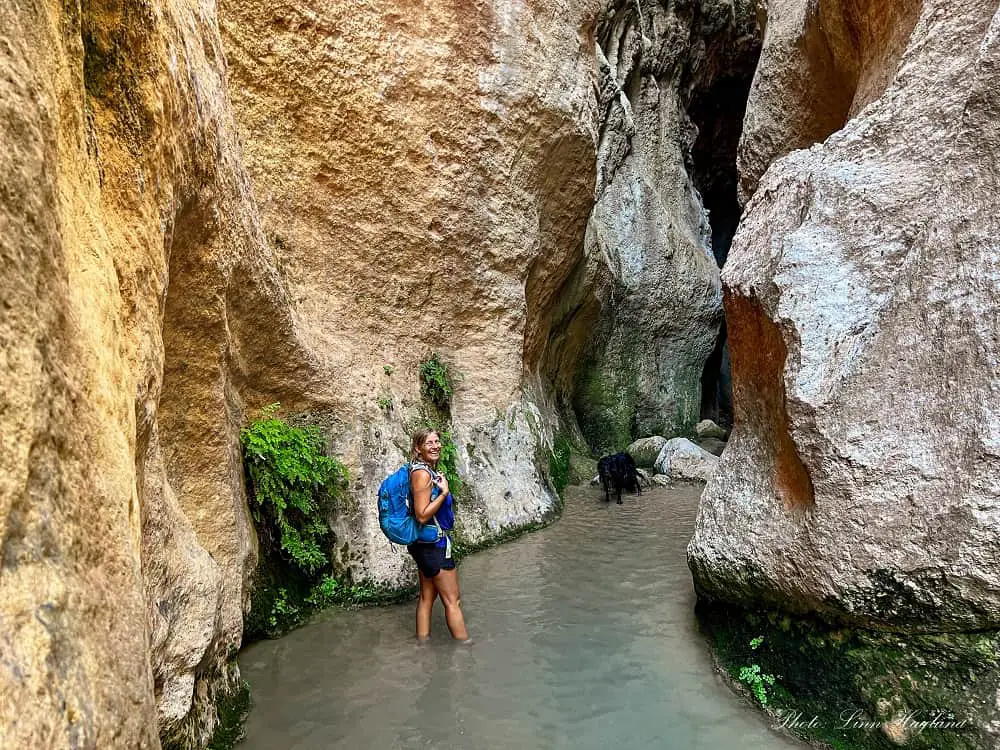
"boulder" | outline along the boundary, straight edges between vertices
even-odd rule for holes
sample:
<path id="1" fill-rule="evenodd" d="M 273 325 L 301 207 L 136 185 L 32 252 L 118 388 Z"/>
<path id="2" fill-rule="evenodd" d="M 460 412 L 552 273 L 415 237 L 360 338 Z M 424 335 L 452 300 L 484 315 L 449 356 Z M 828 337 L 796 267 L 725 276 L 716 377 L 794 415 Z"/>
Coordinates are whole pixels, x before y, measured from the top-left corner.
<path id="1" fill-rule="evenodd" d="M 596 471 L 597 461 L 574 451 L 570 456 L 568 474 L 568 483 L 572 485 L 581 485 L 587 482 L 589 477 L 593 476 Z"/>
<path id="2" fill-rule="evenodd" d="M 727 444 L 726 440 L 721 440 L 717 438 L 711 437 L 695 441 L 700 447 L 716 456 L 721 456 Z"/>
<path id="3" fill-rule="evenodd" d="M 666 442 L 655 462 L 655 468 L 658 473 L 667 475 L 673 480 L 708 481 L 715 472 L 719 459 L 686 438 L 675 438 Z"/>
<path id="4" fill-rule="evenodd" d="M 710 419 L 706 419 L 699 422 L 695 427 L 695 434 L 699 439 L 714 438 L 722 440 L 726 440 L 728 436 L 728 431 L 724 428 L 720 426 Z"/>
<path id="5" fill-rule="evenodd" d="M 626 450 L 632 457 L 638 467 L 648 468 L 654 466 L 656 460 L 667 441 L 665 437 L 654 436 L 640 439 L 632 443 Z"/>

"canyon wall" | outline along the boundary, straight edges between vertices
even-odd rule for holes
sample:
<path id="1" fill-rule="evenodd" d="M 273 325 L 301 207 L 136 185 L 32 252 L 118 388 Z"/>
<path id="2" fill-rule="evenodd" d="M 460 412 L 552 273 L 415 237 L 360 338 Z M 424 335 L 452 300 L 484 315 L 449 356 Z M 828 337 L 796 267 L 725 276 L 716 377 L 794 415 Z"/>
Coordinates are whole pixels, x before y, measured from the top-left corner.
<path id="1" fill-rule="evenodd" d="M 213 4 L 188 0 L 9 3 L 0 9 L 0 149 L 3 286 L 0 517 L 3 566 L 0 570 L 0 745 L 7 747 L 200 747 L 212 735 L 216 698 L 239 685 L 235 662 L 257 551 L 246 503 L 238 436 L 253 408 L 275 401 L 298 418 L 320 424 L 351 475 L 351 506 L 334 519 L 340 567 L 360 578 L 397 585 L 412 575 L 409 560 L 379 535 L 372 498 L 379 480 L 402 460 L 409 429 L 423 419 L 417 365 L 431 350 L 439 351 L 459 376 L 450 419 L 466 481 L 464 532 L 473 542 L 541 517 L 557 502 L 545 473 L 555 414 L 549 388 L 538 375 L 549 338 L 556 293 L 580 257 L 595 170 L 594 5 L 565 3 L 538 11 L 520 4 L 431 4 L 414 16 L 386 3 L 358 16 L 356 5 L 316 3 L 314 8 L 229 3 L 221 9 L 225 44 Z"/>
<path id="2" fill-rule="evenodd" d="M 662 4 L 656 0 L 608 3 L 597 25 L 601 123 L 595 204 L 587 225 L 585 260 L 562 302 L 575 315 L 592 321 L 579 356 L 569 358 L 573 410 L 589 446 L 598 453 L 622 449 L 636 437 L 688 433 L 700 418 L 702 369 L 715 344 L 722 317 L 719 271 L 712 249 L 710 218 L 695 182 L 697 173 L 710 171 L 715 165 L 694 163 L 693 151 L 700 132 L 691 115 L 692 104 L 722 79 L 751 75 L 759 46 L 759 33 L 752 3 L 719 1 Z M 731 91 L 723 106 L 742 114 L 743 98 Z M 722 142 L 705 147 L 706 160 L 722 157 Z M 711 118 L 719 122 L 726 117 L 716 110 Z M 717 123 L 703 122 L 707 130 Z"/>
<path id="3" fill-rule="evenodd" d="M 238 432 L 259 407 L 278 401 L 293 420 L 319 425 L 350 473 L 350 495 L 332 517 L 335 569 L 358 580 L 393 586 L 412 581 L 412 562 L 379 533 L 373 495 L 381 479 L 404 460 L 412 428 L 431 419 L 447 424 L 466 487 L 459 501 L 463 540 L 475 543 L 546 516 L 558 504 L 548 473 L 554 431 L 562 419 L 571 432 L 579 421 L 596 449 L 619 442 L 620 433 L 680 430 L 697 416 L 699 375 L 719 323 L 720 287 L 690 153 L 698 132 L 686 108 L 736 58 L 752 54 L 756 19 L 748 2 L 606 4 L 567 0 L 538 7 L 508 0 L 468 3 L 435 0 L 407 13 L 392 2 L 267 4 L 253 0 L 39 0 L 0 7 L 0 248 L 6 273 L 0 322 L 0 449 L 6 471 L 0 481 L 0 746 L 31 747 L 204 747 L 216 722 L 215 700 L 240 686 L 236 663 L 258 552 L 244 487 Z M 457 375 L 449 413 L 433 413 L 421 395 L 419 365 L 436 351 Z"/>
<path id="4" fill-rule="evenodd" d="M 293 372 L 265 388 L 250 382 L 244 392 L 258 404 L 279 400 L 286 411 L 306 414 L 321 425 L 350 470 L 355 505 L 333 517 L 335 566 L 359 578 L 395 586 L 413 576 L 410 558 L 381 535 L 372 499 L 381 480 L 405 460 L 411 429 L 429 420 L 445 424 L 454 441 L 465 486 L 460 496 L 462 540 L 476 544 L 507 528 L 537 521 L 557 505 L 547 474 L 555 414 L 550 386 L 538 375 L 549 341 L 557 293 L 578 261 L 594 185 L 596 122 L 593 2 L 561 2 L 537 9 L 520 3 L 428 3 L 415 14 L 388 0 L 367 6 L 318 0 L 292 5 L 227 0 L 220 4 L 220 20 L 229 65 L 233 103 L 262 220 L 291 293 L 303 342 L 316 357 L 321 377 L 304 385 Z M 436 351 L 457 378 L 449 415 L 436 414 L 420 397 L 419 364 Z"/>
<path id="5" fill-rule="evenodd" d="M 259 228 L 226 98 L 222 46 L 213 16 L 199 2 L 124 3 L 92 1 L 80 4 L 53 2 L 5 4 L 0 11 L 0 132 L 3 185 L 0 220 L 4 269 L 0 411 L 4 473 L 0 481 L 1 590 L 0 745 L 7 747 L 146 747 L 205 744 L 215 720 L 214 698 L 239 678 L 230 656 L 240 642 L 247 580 L 255 562 L 255 541 L 246 509 L 237 437 L 242 415 L 234 380 L 242 345 L 233 331 L 232 284 L 238 278 L 240 295 L 257 300 L 256 314 L 269 320 L 270 355 L 301 362 L 289 306 Z"/>
<path id="6" fill-rule="evenodd" d="M 1000 628 L 1000 565 L 996 531 L 1000 516 L 1000 292 L 995 201 L 998 186 L 1000 23 L 997 4 L 929 1 L 887 4 L 872 2 L 770 2 L 764 50 L 753 87 L 741 153 L 743 188 L 752 194 L 723 275 L 731 345 L 737 424 L 718 471 L 705 492 L 688 557 L 699 589 L 708 598 L 821 613 L 862 624 L 908 631 L 964 631 Z"/>
<path id="7" fill-rule="evenodd" d="M 764 47 L 751 92 L 739 154 L 741 198 L 748 201 L 722 276 L 732 364 L 735 426 L 717 471 L 705 490 L 687 556 L 698 592 L 701 621 L 729 670 L 751 662 L 764 674 L 779 675 L 768 707 L 816 719 L 795 731 L 813 740 L 862 748 L 902 745 L 923 750 L 996 748 L 1000 742 L 1000 560 L 997 543 L 1000 506 L 1000 258 L 996 202 L 1000 148 L 1000 16 L 996 2 L 821 0 L 768 1 Z M 844 718 L 864 716 L 865 729 L 844 730 Z M 936 715 L 947 723 L 920 728 Z"/>

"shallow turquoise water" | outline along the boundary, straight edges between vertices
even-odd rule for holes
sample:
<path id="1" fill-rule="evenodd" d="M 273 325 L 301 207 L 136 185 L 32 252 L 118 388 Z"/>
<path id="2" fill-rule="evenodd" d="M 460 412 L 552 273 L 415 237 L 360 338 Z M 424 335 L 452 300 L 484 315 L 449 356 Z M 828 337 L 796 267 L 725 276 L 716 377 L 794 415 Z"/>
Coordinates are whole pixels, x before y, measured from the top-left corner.
<path id="1" fill-rule="evenodd" d="M 700 488 L 654 489 L 610 507 L 593 488 L 570 488 L 565 515 L 552 527 L 464 560 L 460 568 L 464 610 L 474 646 L 451 643 L 439 603 L 436 607 L 431 644 L 420 646 L 413 639 L 413 604 L 351 612 L 335 610 L 281 640 L 254 644 L 241 653 L 240 663 L 255 695 L 244 749 L 311 750 L 334 748 L 508 748 L 736 750 L 803 747 L 771 731 L 762 717 L 729 692 L 715 673 L 693 614 L 694 596 L 684 550 L 691 535 Z"/>

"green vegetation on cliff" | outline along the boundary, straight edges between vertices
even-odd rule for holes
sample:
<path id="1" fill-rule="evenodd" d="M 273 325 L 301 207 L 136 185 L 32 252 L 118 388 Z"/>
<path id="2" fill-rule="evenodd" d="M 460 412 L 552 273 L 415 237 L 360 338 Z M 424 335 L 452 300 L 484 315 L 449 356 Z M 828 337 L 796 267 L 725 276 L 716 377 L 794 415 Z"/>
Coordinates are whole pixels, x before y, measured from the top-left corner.
<path id="1" fill-rule="evenodd" d="M 248 681 L 240 679 L 237 685 L 229 692 L 219 697 L 216 702 L 218 721 L 206 750 L 231 750 L 246 736 L 244 724 L 252 706 L 251 690 Z"/>
<path id="2" fill-rule="evenodd" d="M 438 353 L 434 352 L 421 362 L 419 368 L 421 387 L 421 395 L 442 413 L 450 412 L 451 399 L 454 391 L 452 374 L 447 364 L 443 361 Z"/>
<path id="3" fill-rule="evenodd" d="M 260 418 L 241 431 L 244 462 L 252 490 L 252 513 L 259 531 L 264 530 L 275 536 L 286 561 L 308 576 L 313 576 L 329 563 L 326 551 L 330 543 L 330 531 L 326 516 L 330 510 L 330 502 L 343 492 L 346 481 L 346 470 L 340 462 L 325 455 L 326 442 L 317 426 L 295 427 L 274 415 L 279 405 L 273 404 L 262 411 Z"/>
<path id="4" fill-rule="evenodd" d="M 327 454 L 327 444 L 319 428 L 311 425 L 296 426 L 276 416 L 277 404 L 263 409 L 260 416 L 241 432 L 241 442 L 251 501 L 251 510 L 260 543 L 260 561 L 254 576 L 250 611 L 244 624 L 244 642 L 263 637 L 275 638 L 297 626 L 315 611 L 334 604 L 359 605 L 395 600 L 410 595 L 410 591 L 387 591 L 335 574 L 328 555 L 334 541 L 328 522 L 337 504 L 345 499 L 347 474 L 342 464 Z"/>

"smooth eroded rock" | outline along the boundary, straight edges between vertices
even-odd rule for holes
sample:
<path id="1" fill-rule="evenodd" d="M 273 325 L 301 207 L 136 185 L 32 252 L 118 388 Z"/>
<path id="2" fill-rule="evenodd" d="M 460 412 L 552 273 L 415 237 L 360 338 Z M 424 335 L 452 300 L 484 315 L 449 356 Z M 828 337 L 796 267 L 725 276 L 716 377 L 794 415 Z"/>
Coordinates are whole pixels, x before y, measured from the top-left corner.
<path id="1" fill-rule="evenodd" d="M 713 253 L 709 217 L 694 181 L 698 168 L 691 153 L 699 132 L 692 118 L 693 100 L 721 80 L 752 69 L 759 46 L 757 20 L 750 3 L 715 0 L 689 4 L 619 1 L 608 4 L 598 21 L 596 54 L 599 71 L 600 140 L 598 144 L 596 199 L 586 228 L 585 261 L 562 293 L 572 321 L 583 320 L 585 337 L 572 378 L 574 411 L 585 439 L 596 454 L 616 452 L 640 435 L 667 435 L 687 432 L 700 418 L 702 368 L 714 347 L 721 320 L 721 291 L 717 261 Z M 729 96 L 738 108 L 741 97 Z"/>
<path id="2" fill-rule="evenodd" d="M 658 473 L 667 475 L 673 480 L 709 481 L 716 470 L 719 459 L 686 438 L 675 438 L 666 442 L 655 462 L 655 468 Z"/>
<path id="3" fill-rule="evenodd" d="M 695 426 L 694 431 L 698 439 L 703 439 L 712 438 L 724 440 L 728 437 L 728 432 L 711 420 L 707 419 L 701 421 Z"/>
<path id="4" fill-rule="evenodd" d="M 819 611 L 871 625 L 929 631 L 996 628 L 1000 621 L 1000 394 L 1000 257 L 996 241 L 1000 228 L 995 203 L 1000 177 L 991 165 L 1000 158 L 1000 24 L 995 5 L 934 0 L 923 3 L 917 18 L 885 15 L 885 3 L 824 3 L 847 18 L 886 20 L 852 39 L 860 68 L 852 80 L 853 117 L 822 143 L 772 162 L 750 202 L 724 272 L 737 421 L 720 467 L 704 494 L 688 558 L 698 587 L 707 596 L 745 603 L 766 601 L 788 608 Z M 816 70 L 823 62 L 805 42 L 765 51 L 748 114 L 804 116 L 782 87 L 765 83 L 784 79 L 786 66 Z M 770 19 L 808 12 L 811 2 L 769 2 Z M 759 139 L 750 130 L 744 148 L 764 155 Z"/>
<path id="5" fill-rule="evenodd" d="M 632 457 L 638 467 L 648 468 L 654 466 L 656 460 L 667 441 L 665 437 L 658 436 L 643 438 L 632 443 L 626 450 Z"/>

